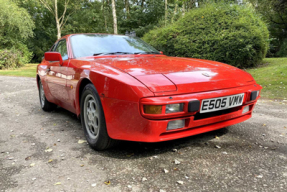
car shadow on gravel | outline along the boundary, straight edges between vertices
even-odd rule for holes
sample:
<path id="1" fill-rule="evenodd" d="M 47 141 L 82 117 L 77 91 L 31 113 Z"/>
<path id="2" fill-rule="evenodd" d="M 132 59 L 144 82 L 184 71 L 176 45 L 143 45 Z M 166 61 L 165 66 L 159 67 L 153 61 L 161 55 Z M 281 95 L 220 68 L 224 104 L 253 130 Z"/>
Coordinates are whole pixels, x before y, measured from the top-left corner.
<path id="1" fill-rule="evenodd" d="M 56 109 L 49 113 L 53 114 L 57 114 L 63 116 L 65 116 L 76 122 L 80 122 L 80 120 L 77 116 L 77 115 L 63 108 L 59 107 L 56 108 Z"/>
<path id="2" fill-rule="evenodd" d="M 228 133 L 227 127 L 222 129 L 194 136 L 184 138 L 170 141 L 166 141 L 157 143 L 146 143 L 138 142 L 120 141 L 118 145 L 108 150 L 95 152 L 103 156 L 106 156 L 111 158 L 124 159 L 134 159 L 146 157 L 151 157 L 155 156 L 175 150 L 181 150 L 189 148 L 202 147 L 210 148 L 210 147 L 214 148 L 214 145 L 209 141 L 214 139 L 216 136 L 219 137 L 224 135 Z"/>

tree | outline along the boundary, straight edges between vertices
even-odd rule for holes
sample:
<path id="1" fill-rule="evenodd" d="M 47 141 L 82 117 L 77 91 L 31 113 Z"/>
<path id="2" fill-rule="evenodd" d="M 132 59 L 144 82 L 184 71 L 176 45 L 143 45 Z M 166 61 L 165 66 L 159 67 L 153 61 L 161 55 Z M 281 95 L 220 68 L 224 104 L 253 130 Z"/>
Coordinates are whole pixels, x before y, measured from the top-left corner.
<path id="1" fill-rule="evenodd" d="M 58 0 L 39 0 L 49 12 L 53 14 L 56 22 L 57 34 L 57 38 L 60 39 L 61 37 L 61 33 L 62 29 L 71 15 L 72 13 L 73 15 L 74 11 L 72 11 L 68 14 L 67 15 L 67 11 L 70 1 L 71 0 L 64 0 L 64 8 L 63 12 L 60 17 L 58 11 Z M 74 7 L 75 9 L 77 8 L 75 7 Z"/>
<path id="2" fill-rule="evenodd" d="M 109 9 L 107 8 L 111 7 L 106 4 L 107 2 L 102 0 L 102 1 L 87 2 L 83 2 L 81 10 L 78 11 L 73 14 L 68 20 L 65 26 L 62 31 L 63 34 L 80 33 L 108 33 L 113 30 L 113 23 L 112 14 L 108 14 Z"/>
<path id="3" fill-rule="evenodd" d="M 277 56 L 287 56 L 287 51 L 282 51 L 287 49 L 287 0 L 249 0 L 249 2 L 253 5 L 257 12 L 258 12 L 262 15 L 264 19 L 269 25 L 269 29 L 271 37 L 270 55 L 270 56 L 274 56 L 279 51 L 280 53 L 284 52 L 284 54 L 280 54 Z"/>
<path id="4" fill-rule="evenodd" d="M 29 14 L 25 9 L 21 8 L 18 7 L 17 4 L 9 0 L 0 0 L 0 5 L 1 3 L 0 10 L 0 48 L 3 47 L 9 47 L 13 46 L 19 42 L 22 42 L 33 36 L 33 32 L 34 24 Z"/>
<path id="5" fill-rule="evenodd" d="M 34 36 L 28 39 L 26 44 L 31 52 L 33 52 L 33 56 L 32 60 L 33 64 L 41 61 L 43 56 L 44 56 L 44 52 L 48 51 L 56 40 L 57 40 L 57 30 L 55 26 L 55 24 L 54 15 L 47 10 L 38 0 L 17 0 L 17 4 L 18 6 L 26 9 L 32 17 L 34 24 L 35 22 L 35 27 L 33 31 L 34 35 Z M 60 6 L 60 10 L 62 10 L 62 7 Z"/>
<path id="6" fill-rule="evenodd" d="M 127 31 L 135 31 L 137 36 L 141 37 L 147 32 L 155 27 L 162 24 L 162 22 L 164 26 L 165 8 L 165 1 L 163 0 L 144 0 L 144 4 L 142 0 L 129 0 L 129 7 L 128 5 L 129 12 L 126 12 L 125 6 L 126 5 L 121 3 L 125 1 L 117 1 L 117 11 L 118 25 L 118 29 L 119 33 L 123 34 Z M 160 20 L 160 24 L 159 23 Z"/>
<path id="7" fill-rule="evenodd" d="M 112 7 L 113 21 L 114 30 L 114 34 L 118 34 L 117 21 L 116 7 L 115 0 L 111 0 L 112 2 Z"/>
<path id="8" fill-rule="evenodd" d="M 0 60 L 0 68 L 18 67 L 30 61 L 32 54 L 28 49 L 26 45 L 28 39 L 33 36 L 33 32 L 34 24 L 28 12 L 23 8 L 18 7 L 16 3 L 15 3 L 10 0 L 0 0 Z M 6 63 L 9 59 L 9 64 Z"/>

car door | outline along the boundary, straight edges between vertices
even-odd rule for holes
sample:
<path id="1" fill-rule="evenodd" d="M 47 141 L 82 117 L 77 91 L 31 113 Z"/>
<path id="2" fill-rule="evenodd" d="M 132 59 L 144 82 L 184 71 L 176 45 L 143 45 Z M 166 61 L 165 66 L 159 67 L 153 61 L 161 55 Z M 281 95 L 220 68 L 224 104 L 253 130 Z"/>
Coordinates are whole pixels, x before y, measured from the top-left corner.
<path id="1" fill-rule="evenodd" d="M 63 40 L 58 41 L 57 45 L 50 51 L 58 52 L 61 54 L 63 61 L 62 66 L 59 61 L 56 61 L 50 62 L 47 68 L 47 82 L 50 92 L 54 98 L 58 100 L 60 105 L 62 104 L 60 103 L 66 103 L 68 98 L 68 95 L 66 87 L 66 77 L 65 72 L 66 74 L 68 63 L 69 65 L 69 60 L 68 56 L 66 39 L 61 39 Z"/>

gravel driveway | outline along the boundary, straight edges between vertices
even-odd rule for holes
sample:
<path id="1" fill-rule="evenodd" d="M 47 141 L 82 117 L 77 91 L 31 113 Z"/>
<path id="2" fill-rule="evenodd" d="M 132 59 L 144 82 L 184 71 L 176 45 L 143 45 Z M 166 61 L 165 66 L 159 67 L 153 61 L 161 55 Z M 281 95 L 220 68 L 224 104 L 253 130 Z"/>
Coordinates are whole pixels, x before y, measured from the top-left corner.
<path id="1" fill-rule="evenodd" d="M 0 191 L 163 191 L 286 191 L 287 185 L 287 102 L 276 102 L 264 100 L 259 101 L 252 119 L 240 124 L 209 133 L 173 141 L 151 144 L 131 142 L 123 142 L 111 150 L 99 152 L 90 149 L 85 140 L 79 120 L 71 113 L 61 108 L 49 113 L 43 112 L 40 108 L 35 78 L 8 77 L 0 76 Z"/>

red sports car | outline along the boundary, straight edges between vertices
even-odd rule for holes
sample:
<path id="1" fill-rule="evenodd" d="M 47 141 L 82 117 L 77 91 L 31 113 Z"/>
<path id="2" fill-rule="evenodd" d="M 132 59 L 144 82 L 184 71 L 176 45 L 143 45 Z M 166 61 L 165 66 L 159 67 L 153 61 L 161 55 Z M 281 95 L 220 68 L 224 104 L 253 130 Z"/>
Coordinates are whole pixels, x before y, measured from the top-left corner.
<path id="1" fill-rule="evenodd" d="M 44 111 L 54 110 L 57 105 L 77 114 L 80 118 L 89 145 L 96 150 L 103 150 L 113 145 L 116 140 L 124 140 L 144 142 L 158 142 L 176 139 L 211 131 L 242 122 L 250 118 L 255 105 L 259 97 L 261 86 L 257 84 L 250 74 L 232 66 L 218 62 L 199 59 L 171 57 L 166 56 L 138 38 L 129 36 L 104 34 L 72 34 L 59 39 L 45 55 L 44 59 L 37 69 L 37 80 L 41 106 Z"/>

